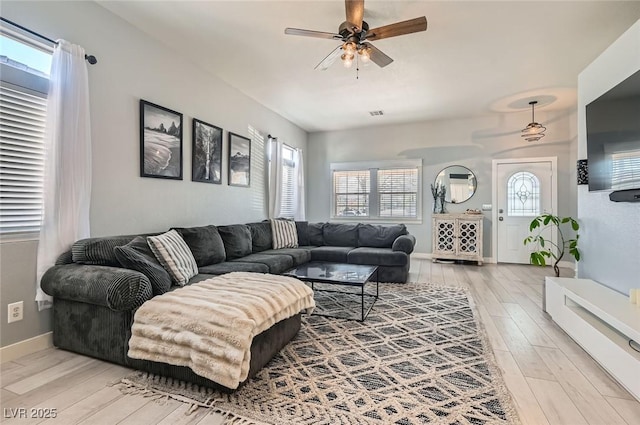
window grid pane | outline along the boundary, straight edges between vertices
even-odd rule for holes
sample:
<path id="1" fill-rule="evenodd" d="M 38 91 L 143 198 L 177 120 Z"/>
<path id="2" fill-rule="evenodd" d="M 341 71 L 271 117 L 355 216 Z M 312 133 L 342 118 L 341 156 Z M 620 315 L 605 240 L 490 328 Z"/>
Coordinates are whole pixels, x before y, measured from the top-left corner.
<path id="1" fill-rule="evenodd" d="M 333 171 L 334 215 L 339 217 L 360 216 L 369 216 L 369 195 L 371 184 L 369 170 L 358 170 L 354 171 Z"/>
<path id="2" fill-rule="evenodd" d="M 2 110 L 0 121 L 0 233 L 25 232 L 39 231 L 42 216 L 42 201 L 44 162 L 44 147 L 43 142 L 46 117 L 46 99 L 4 86 L 0 86 L 0 103 Z"/>
<path id="3" fill-rule="evenodd" d="M 507 188 L 507 216 L 519 216 L 524 217 L 540 215 L 540 186 L 538 178 L 534 174 L 527 172 L 517 172 L 508 179 Z"/>
<path id="4" fill-rule="evenodd" d="M 410 168 L 406 169 L 381 169 L 377 171 L 379 208 L 379 213 L 380 217 L 391 218 L 417 218 L 417 202 L 418 180 L 418 172 L 417 168 Z"/>

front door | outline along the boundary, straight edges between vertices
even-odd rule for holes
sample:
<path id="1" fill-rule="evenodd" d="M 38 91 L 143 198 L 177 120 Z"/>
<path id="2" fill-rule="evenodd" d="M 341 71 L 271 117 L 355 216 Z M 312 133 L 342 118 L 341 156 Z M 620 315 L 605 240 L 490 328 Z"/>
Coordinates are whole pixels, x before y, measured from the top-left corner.
<path id="1" fill-rule="evenodd" d="M 533 247 L 525 246 L 523 240 L 530 234 L 529 225 L 532 219 L 540 214 L 553 213 L 553 203 L 554 193 L 556 189 L 553 185 L 553 165 L 551 159 L 528 162 L 515 162 L 511 161 L 503 163 L 498 162 L 496 175 L 497 191 L 497 262 L 529 264 L 529 256 Z M 549 231 L 545 233 L 545 238 L 551 238 L 555 241 L 555 234 Z"/>

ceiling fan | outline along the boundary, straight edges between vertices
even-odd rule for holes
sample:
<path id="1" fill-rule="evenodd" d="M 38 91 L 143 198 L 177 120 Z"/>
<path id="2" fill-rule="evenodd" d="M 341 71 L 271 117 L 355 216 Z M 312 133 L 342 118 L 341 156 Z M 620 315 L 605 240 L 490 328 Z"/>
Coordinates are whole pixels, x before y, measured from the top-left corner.
<path id="1" fill-rule="evenodd" d="M 427 21 L 425 16 L 375 28 L 370 30 L 367 22 L 363 20 L 364 10 L 364 0 L 345 0 L 346 21 L 340 24 L 337 33 L 325 32 L 293 28 L 285 28 L 285 34 L 337 40 L 344 42 L 336 48 L 317 65 L 315 69 L 327 70 L 339 56 L 345 67 L 350 67 L 357 54 L 360 61 L 365 62 L 371 61 L 381 67 L 386 67 L 394 60 L 372 45 L 369 41 L 378 40 L 427 30 Z"/>

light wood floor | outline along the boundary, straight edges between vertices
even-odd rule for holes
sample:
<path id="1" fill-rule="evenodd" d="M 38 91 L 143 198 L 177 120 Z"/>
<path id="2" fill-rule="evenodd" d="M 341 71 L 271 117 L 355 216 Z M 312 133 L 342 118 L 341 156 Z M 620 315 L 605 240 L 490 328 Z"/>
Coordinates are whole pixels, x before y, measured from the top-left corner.
<path id="1" fill-rule="evenodd" d="M 591 425 L 640 424 L 640 404 L 613 380 L 576 344 L 541 311 L 542 283 L 546 274 L 551 274 L 552 270 L 531 266 L 486 264 L 481 267 L 471 265 L 435 264 L 425 259 L 412 262 L 411 281 L 464 286 L 470 289 L 487 332 L 496 358 L 524 425 L 587 424 Z M 130 373 L 128 369 L 57 349 L 49 349 L 1 365 L 0 400 L 3 424 L 33 424 L 37 423 L 134 424 L 221 424 L 221 418 L 200 409 L 190 416 L 184 416 L 188 406 L 172 400 L 160 404 L 142 396 L 122 395 L 118 389 L 107 385 Z M 46 413 L 48 409 L 56 409 L 57 418 L 46 420 L 32 417 L 34 413 Z M 26 418 L 12 418 L 19 408 L 26 408 Z M 563 270 L 563 276 L 572 276 L 572 270 Z"/>

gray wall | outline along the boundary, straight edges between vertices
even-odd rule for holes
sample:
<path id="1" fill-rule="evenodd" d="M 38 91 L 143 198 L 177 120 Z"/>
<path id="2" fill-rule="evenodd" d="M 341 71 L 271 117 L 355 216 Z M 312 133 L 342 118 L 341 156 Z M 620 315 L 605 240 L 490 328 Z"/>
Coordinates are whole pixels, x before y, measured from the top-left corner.
<path id="1" fill-rule="evenodd" d="M 589 278 L 625 294 L 632 288 L 640 288 L 638 265 L 640 261 L 640 203 L 616 203 L 609 200 L 609 191 L 599 192 L 589 192 L 586 185 L 578 188 L 578 216 L 582 225 L 580 245 L 582 250 L 583 258 L 578 264 L 578 277 Z M 587 158 L 585 106 L 640 69 L 640 21 L 638 21 L 579 75 L 578 106 L 578 158 Z"/>
<path id="2" fill-rule="evenodd" d="M 539 142 L 526 143 L 520 136 L 520 130 L 531 120 L 530 112 L 499 114 L 484 117 L 441 121 L 413 123 L 339 131 L 310 133 L 308 146 L 309 156 L 313 161 L 307 165 L 308 179 L 308 217 L 310 221 L 328 221 L 330 216 L 331 187 L 327 183 L 330 179 L 330 162 L 368 161 L 400 159 L 423 159 L 422 224 L 408 224 L 409 231 L 417 237 L 416 253 L 431 253 L 431 214 L 433 201 L 430 191 L 430 185 L 440 170 L 449 165 L 464 165 L 477 175 L 478 187 L 476 194 L 467 202 L 459 204 L 447 204 L 448 212 L 463 212 L 469 208 L 481 208 L 483 204 L 491 204 L 492 159 L 558 156 L 559 215 L 575 215 L 575 208 L 575 155 L 575 133 L 572 129 L 571 119 L 575 119 L 574 111 L 536 111 L 536 120 L 544 123 L 547 128 L 546 137 Z M 486 210 L 484 225 L 484 257 L 491 257 L 491 212 Z"/>
<path id="3" fill-rule="evenodd" d="M 174 226 L 239 223 L 266 218 L 264 187 L 257 178 L 260 167 L 255 161 L 252 165 L 252 185 L 251 189 L 227 186 L 225 158 L 223 162 L 223 185 L 190 182 L 191 152 L 191 118 L 195 117 L 223 128 L 225 141 L 223 157 L 227 154 L 227 130 L 247 136 L 249 124 L 262 132 L 274 134 L 294 147 L 306 148 L 308 133 L 195 65 L 93 2 L 20 2 L 2 1 L 2 16 L 55 39 L 62 38 L 83 46 L 88 53 L 96 55 L 99 64 L 89 67 L 92 129 L 93 173 L 91 216 L 91 232 L 93 236 L 162 231 Z M 50 311 L 38 313 L 35 304 L 35 259 L 37 243 L 32 240 L 20 242 L 2 242 L 0 249 L 1 347 L 44 333 L 50 329 Z M 183 181 L 139 177 L 139 102 L 141 98 L 183 113 Z M 24 320 L 7 325 L 7 304 L 20 300 L 25 302 Z"/>

